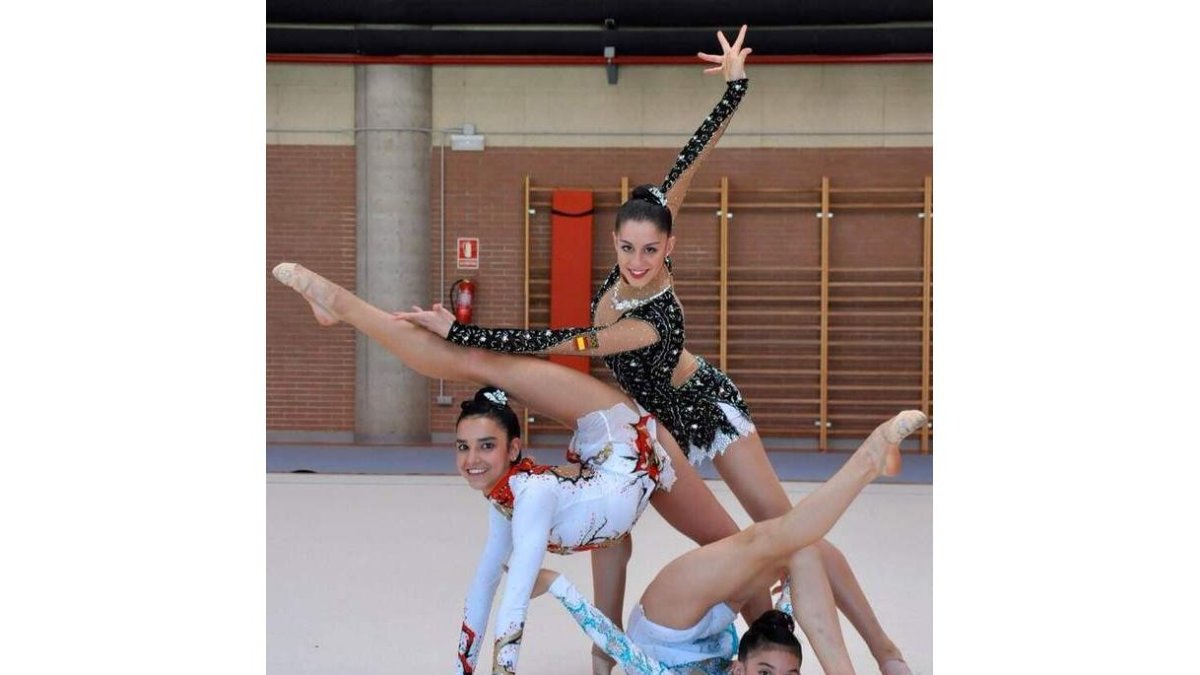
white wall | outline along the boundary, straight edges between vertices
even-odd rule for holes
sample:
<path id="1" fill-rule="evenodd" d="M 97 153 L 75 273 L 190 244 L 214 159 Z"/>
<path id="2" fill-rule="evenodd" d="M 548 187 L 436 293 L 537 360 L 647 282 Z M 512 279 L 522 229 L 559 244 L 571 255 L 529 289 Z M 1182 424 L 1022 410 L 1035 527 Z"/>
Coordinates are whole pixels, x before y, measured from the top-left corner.
<path id="1" fill-rule="evenodd" d="M 354 71 L 352 66 L 283 64 L 268 63 L 266 75 L 267 144 L 355 145 L 355 137 L 351 131 L 355 125 L 354 96 Z M 339 133 L 272 133 L 271 129 L 322 130 L 344 130 Z"/>
<path id="2" fill-rule="evenodd" d="M 553 147 L 675 147 L 692 131 L 724 90 L 720 76 L 704 75 L 700 66 L 622 66 L 618 84 L 608 86 L 603 67 L 568 67 L 438 66 L 433 68 L 433 126 L 441 130 L 473 123 L 491 146 Z M 750 64 L 751 88 L 722 143 L 722 147 L 867 147 L 932 145 L 932 64 L 760 65 Z M 352 66 L 267 64 L 267 129 L 353 129 L 354 73 Z M 268 143 L 313 143 L 354 144 L 352 132 L 326 134 L 268 133 Z"/>

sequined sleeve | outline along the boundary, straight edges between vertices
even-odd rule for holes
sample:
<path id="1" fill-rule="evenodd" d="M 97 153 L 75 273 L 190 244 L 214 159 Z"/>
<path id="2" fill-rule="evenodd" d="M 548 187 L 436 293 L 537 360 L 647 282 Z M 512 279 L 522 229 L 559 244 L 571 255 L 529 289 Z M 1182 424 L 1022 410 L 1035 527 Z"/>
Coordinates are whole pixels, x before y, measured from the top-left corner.
<path id="1" fill-rule="evenodd" d="M 559 575 L 548 591 L 557 598 L 593 642 L 611 656 L 624 671 L 630 675 L 672 675 L 672 671 L 656 660 L 647 655 L 619 628 L 605 615 L 587 600 L 565 576 Z"/>
<path id="2" fill-rule="evenodd" d="M 678 156 L 676 161 L 662 184 L 662 189 L 667 198 L 668 206 L 673 218 L 677 216 L 690 183 L 698 167 L 715 146 L 741 101 L 748 86 L 748 77 L 728 82 L 725 93 L 686 144 Z"/>
<path id="3" fill-rule="evenodd" d="M 466 599 L 463 622 L 460 633 L 455 672 L 461 675 L 470 675 L 474 674 L 482 639 L 486 631 L 488 618 L 504 565 L 512 551 L 512 530 L 510 522 L 493 507 L 489 512 L 489 531 L 487 541 Z"/>
<path id="4" fill-rule="evenodd" d="M 567 355 L 603 356 L 643 348 L 659 341 L 658 332 L 648 323 L 639 319 L 623 318 L 604 328 L 517 329 L 511 328 L 487 328 L 454 322 L 446 339 L 460 345 L 487 349 L 493 351 L 511 353 L 537 353 Z"/>

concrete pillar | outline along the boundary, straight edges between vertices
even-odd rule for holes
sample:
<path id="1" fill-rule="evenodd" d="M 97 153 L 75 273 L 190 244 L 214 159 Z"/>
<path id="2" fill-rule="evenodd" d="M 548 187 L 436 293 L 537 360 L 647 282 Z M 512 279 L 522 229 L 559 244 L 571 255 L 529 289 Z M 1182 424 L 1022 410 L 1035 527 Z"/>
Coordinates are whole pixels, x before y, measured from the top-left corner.
<path id="1" fill-rule="evenodd" d="M 412 129 L 428 129 L 432 123 L 432 75 L 430 66 L 380 65 L 355 66 L 357 185 L 358 261 L 357 294 L 384 310 L 407 308 L 416 303 L 426 307 L 430 301 L 429 270 L 431 255 L 430 216 L 430 177 L 431 133 Z M 375 342 L 360 334 L 357 352 L 356 403 L 356 441 L 365 442 L 429 441 L 429 399 L 428 380 L 405 366 Z"/>

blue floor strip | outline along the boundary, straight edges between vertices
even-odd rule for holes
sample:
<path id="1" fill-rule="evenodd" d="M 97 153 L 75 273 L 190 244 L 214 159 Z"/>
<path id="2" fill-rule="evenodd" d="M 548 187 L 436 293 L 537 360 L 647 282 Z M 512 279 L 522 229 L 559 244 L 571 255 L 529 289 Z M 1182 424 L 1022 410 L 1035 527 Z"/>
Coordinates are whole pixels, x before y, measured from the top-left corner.
<path id="1" fill-rule="evenodd" d="M 268 444 L 266 450 L 266 472 L 271 473 L 316 473 L 384 475 L 457 475 L 451 448 L 440 446 L 369 446 L 322 444 Z M 822 482 L 828 479 L 850 456 L 844 452 L 769 451 L 768 456 L 782 481 Z M 877 479 L 878 483 L 933 484 L 933 456 L 905 453 L 902 473 L 895 477 Z M 545 463 L 564 463 L 561 452 L 548 447 L 536 447 L 526 453 Z M 699 472 L 706 479 L 720 480 L 711 462 L 705 462 Z"/>

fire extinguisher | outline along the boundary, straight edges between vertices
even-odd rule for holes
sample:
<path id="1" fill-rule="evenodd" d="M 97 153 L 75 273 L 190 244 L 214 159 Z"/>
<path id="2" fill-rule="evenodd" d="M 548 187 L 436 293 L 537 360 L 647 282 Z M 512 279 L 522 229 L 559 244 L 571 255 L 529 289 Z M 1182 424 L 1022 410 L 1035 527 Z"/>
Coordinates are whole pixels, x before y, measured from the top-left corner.
<path id="1" fill-rule="evenodd" d="M 450 288 L 450 304 L 456 319 L 461 324 L 471 324 L 473 300 L 476 294 L 476 283 L 470 279 L 464 278 L 454 282 Z"/>

